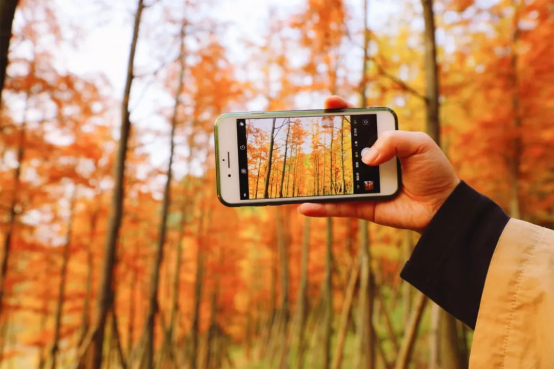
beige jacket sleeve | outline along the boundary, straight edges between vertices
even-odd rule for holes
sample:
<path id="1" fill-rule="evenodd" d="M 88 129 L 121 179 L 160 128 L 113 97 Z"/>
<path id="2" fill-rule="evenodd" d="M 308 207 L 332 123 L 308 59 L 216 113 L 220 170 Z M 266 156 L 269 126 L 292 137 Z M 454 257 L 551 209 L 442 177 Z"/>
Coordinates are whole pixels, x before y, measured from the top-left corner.
<path id="1" fill-rule="evenodd" d="M 515 219 L 510 219 L 497 244 L 487 275 L 478 315 L 474 336 L 470 361 L 470 368 L 554 368 L 554 231 Z"/>

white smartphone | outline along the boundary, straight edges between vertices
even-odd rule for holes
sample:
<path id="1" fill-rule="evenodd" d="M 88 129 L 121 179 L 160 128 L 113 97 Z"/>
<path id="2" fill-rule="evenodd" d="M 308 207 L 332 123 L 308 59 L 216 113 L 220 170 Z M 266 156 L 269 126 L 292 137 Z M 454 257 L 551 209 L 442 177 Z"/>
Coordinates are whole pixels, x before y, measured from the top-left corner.
<path id="1" fill-rule="evenodd" d="M 347 201 L 385 199 L 394 197 L 401 188 L 400 162 L 395 158 L 379 166 L 368 166 L 361 161 L 364 151 L 369 149 L 383 132 L 398 129 L 397 115 L 385 106 L 359 109 L 287 111 L 232 113 L 222 114 L 215 122 L 215 144 L 218 197 L 225 206 L 275 205 L 289 203 Z"/>

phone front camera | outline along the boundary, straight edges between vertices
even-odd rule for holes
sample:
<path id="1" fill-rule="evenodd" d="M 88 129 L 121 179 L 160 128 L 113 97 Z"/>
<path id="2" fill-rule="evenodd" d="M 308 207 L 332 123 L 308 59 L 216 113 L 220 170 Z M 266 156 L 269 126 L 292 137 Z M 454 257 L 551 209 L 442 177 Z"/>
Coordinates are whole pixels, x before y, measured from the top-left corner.
<path id="1" fill-rule="evenodd" d="M 228 177 L 231 177 L 231 174 L 228 174 Z"/>

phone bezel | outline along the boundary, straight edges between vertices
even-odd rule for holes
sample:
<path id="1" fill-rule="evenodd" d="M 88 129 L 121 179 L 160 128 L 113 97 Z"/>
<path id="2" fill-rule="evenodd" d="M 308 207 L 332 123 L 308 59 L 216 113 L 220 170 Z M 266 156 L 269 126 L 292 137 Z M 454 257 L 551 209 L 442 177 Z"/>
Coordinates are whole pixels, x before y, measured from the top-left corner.
<path id="1" fill-rule="evenodd" d="M 369 108 L 359 108 L 291 111 L 243 112 L 226 113 L 219 116 L 214 125 L 217 195 L 222 204 L 230 207 L 293 204 L 308 202 L 314 203 L 365 200 L 380 200 L 394 198 L 401 189 L 401 177 L 400 162 L 396 158 L 380 166 L 381 187 L 384 191 L 374 194 L 360 194 L 315 196 L 288 198 L 254 199 L 240 200 L 238 157 L 236 119 L 274 118 L 295 117 L 303 117 L 333 115 L 357 115 L 369 113 L 377 113 L 378 136 L 385 131 L 398 130 L 398 120 L 394 111 L 387 107 L 371 107 Z M 395 124 L 391 124 L 379 119 L 380 113 L 389 113 L 393 118 Z M 227 157 L 231 161 L 226 163 L 224 170 L 222 161 Z M 235 124 L 222 126 L 229 120 Z M 228 139 L 224 141 L 220 140 L 222 135 Z M 225 156 L 219 156 L 225 152 Z"/>

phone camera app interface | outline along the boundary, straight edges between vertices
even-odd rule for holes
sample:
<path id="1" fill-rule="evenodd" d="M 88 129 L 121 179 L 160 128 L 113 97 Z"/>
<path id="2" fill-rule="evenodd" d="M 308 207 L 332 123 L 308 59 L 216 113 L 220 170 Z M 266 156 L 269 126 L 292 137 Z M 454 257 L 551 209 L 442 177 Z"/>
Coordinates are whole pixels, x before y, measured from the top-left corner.
<path id="1" fill-rule="evenodd" d="M 375 193 L 380 193 L 379 168 L 365 165 L 361 160 L 363 154 L 377 141 L 377 117 L 374 113 L 365 115 L 282 118 L 237 119 L 237 136 L 239 152 L 239 170 L 240 196 L 241 200 L 250 199 L 289 198 L 296 197 Z"/>

